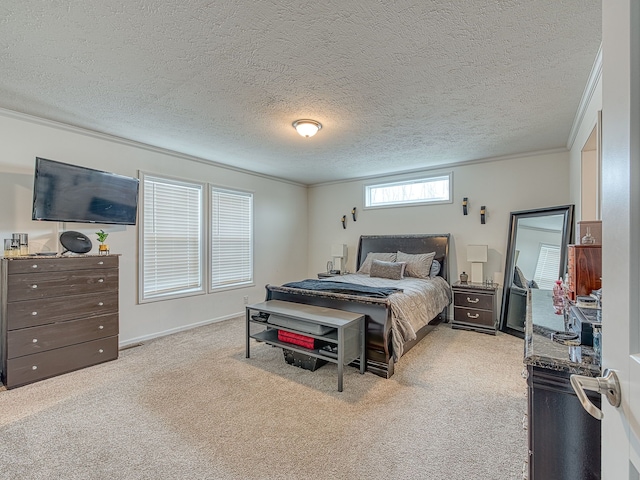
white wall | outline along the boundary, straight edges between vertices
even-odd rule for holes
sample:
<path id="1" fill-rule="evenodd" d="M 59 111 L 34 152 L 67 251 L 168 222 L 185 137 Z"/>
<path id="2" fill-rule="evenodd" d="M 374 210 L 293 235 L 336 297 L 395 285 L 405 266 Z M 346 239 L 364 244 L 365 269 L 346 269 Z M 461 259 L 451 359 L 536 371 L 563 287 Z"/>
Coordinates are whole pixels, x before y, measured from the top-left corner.
<path id="1" fill-rule="evenodd" d="M 248 295 L 250 303 L 264 300 L 266 283 L 282 283 L 305 275 L 306 261 L 293 261 L 307 258 L 307 187 L 300 186 L 183 158 L 156 150 L 143 148 L 132 143 L 115 141 L 108 138 L 5 112 L 0 112 L 0 142 L 2 154 L 0 160 L 0 239 L 9 237 L 12 232 L 29 233 L 31 251 L 57 250 L 57 227 L 79 231 L 87 235 L 95 245 L 91 253 L 96 253 L 98 244 L 94 232 L 101 228 L 108 232 L 111 252 L 120 254 L 120 341 L 122 345 L 183 329 L 199 324 L 244 314 L 243 296 Z M 254 286 L 211 294 L 137 305 L 137 227 L 67 223 L 63 226 L 53 222 L 35 222 L 31 220 L 31 208 L 34 164 L 36 156 L 137 177 L 139 170 L 208 182 L 254 192 L 255 239 L 254 254 Z"/>
<path id="2" fill-rule="evenodd" d="M 450 269 L 451 281 L 456 280 L 462 271 L 469 272 L 471 266 L 466 260 L 466 244 L 488 244 L 489 258 L 484 270 L 484 277 L 493 278 L 494 272 L 503 272 L 510 216 L 510 212 L 569 204 L 569 153 L 563 152 L 473 164 L 426 172 L 430 174 L 453 172 L 453 204 L 363 210 L 363 186 L 371 181 L 354 181 L 316 186 L 309 189 L 309 258 L 307 275 L 312 276 L 326 270 L 326 262 L 331 259 L 331 243 L 345 243 L 348 247 L 347 269 L 355 270 L 355 259 L 359 235 L 382 234 L 451 233 Z M 480 224 L 480 205 L 487 205 L 487 224 Z M 462 212 L 462 197 L 469 197 L 469 214 L 465 217 Z M 352 221 L 350 211 L 357 206 L 357 222 Z M 343 230 L 340 218 L 347 214 L 347 228 Z"/>
<path id="3" fill-rule="evenodd" d="M 585 217 L 583 217 L 581 206 L 581 196 L 582 178 L 581 174 L 582 166 L 582 150 L 597 122 L 598 111 L 602 109 L 602 79 L 600 75 L 593 89 L 592 94 L 586 106 L 574 140 L 570 148 L 570 200 L 576 207 L 574 221 L 587 220 L 592 220 L 595 218 L 589 218 L 589 214 Z"/>

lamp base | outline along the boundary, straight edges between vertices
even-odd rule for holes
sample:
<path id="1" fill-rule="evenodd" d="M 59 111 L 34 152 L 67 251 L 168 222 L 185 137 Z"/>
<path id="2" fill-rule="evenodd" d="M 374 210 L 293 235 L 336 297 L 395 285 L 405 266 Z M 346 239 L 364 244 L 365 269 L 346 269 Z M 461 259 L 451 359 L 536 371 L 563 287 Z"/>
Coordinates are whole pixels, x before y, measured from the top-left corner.
<path id="1" fill-rule="evenodd" d="M 344 269 L 344 262 L 342 257 L 333 257 L 333 268 L 332 272 L 336 272 L 343 273 Z"/>
<path id="2" fill-rule="evenodd" d="M 474 263 L 471 263 L 471 282 L 473 283 L 477 283 L 481 284 L 484 282 L 483 275 L 483 263 L 476 262 L 472 262 Z"/>

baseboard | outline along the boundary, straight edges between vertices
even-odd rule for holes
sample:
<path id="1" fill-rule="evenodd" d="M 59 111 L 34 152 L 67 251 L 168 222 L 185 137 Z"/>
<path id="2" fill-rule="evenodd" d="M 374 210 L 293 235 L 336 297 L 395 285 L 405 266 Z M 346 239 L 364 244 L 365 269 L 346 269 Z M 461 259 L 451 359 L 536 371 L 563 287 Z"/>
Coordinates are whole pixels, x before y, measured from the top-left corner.
<path id="1" fill-rule="evenodd" d="M 153 339 L 158 338 L 203 326 L 235 318 L 244 318 L 244 312 L 240 312 L 207 320 L 178 327 L 147 335 L 137 337 L 119 342 L 119 349 L 122 350 L 128 347 L 137 345 Z"/>

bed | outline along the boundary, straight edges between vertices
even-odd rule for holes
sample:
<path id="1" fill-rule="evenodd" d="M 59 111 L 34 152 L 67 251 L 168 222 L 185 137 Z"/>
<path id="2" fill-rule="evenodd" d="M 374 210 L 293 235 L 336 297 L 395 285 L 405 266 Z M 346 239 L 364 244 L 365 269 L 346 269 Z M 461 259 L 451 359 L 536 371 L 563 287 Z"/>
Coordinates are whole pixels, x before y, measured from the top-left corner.
<path id="1" fill-rule="evenodd" d="M 365 314 L 366 322 L 366 342 L 367 370 L 387 379 L 393 375 L 396 361 L 422 339 L 437 323 L 448 320 L 448 306 L 451 302 L 451 290 L 449 286 L 448 264 L 449 234 L 425 235 L 373 235 L 360 237 L 356 261 L 356 271 L 360 270 L 369 253 L 394 253 L 400 251 L 410 255 L 415 255 L 435 252 L 434 259 L 440 263 L 440 269 L 435 278 L 425 279 L 418 282 L 416 278 L 402 280 L 372 279 L 381 288 L 400 288 L 404 290 L 385 296 L 366 296 L 350 289 L 344 292 L 283 285 L 266 285 L 266 300 L 280 300 L 321 306 Z M 364 278 L 369 274 L 357 273 L 324 279 L 325 282 L 345 282 L 347 286 L 368 283 Z M 431 294 L 420 293 L 421 287 L 431 285 L 436 291 L 434 300 L 426 300 Z M 402 311 L 418 313 L 416 318 L 405 318 Z"/>

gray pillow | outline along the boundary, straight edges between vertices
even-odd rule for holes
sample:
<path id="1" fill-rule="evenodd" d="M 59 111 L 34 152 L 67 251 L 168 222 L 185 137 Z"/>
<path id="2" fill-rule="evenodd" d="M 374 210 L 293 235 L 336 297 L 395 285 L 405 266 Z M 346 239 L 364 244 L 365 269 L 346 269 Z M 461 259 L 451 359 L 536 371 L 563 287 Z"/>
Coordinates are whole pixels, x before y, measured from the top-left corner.
<path id="1" fill-rule="evenodd" d="M 377 277 L 398 280 L 402 279 L 406 264 L 403 262 L 390 262 L 373 259 L 370 270 L 370 277 Z"/>
<path id="2" fill-rule="evenodd" d="M 386 253 L 381 253 L 369 252 L 365 260 L 361 265 L 358 271 L 358 273 L 370 274 L 370 270 L 372 262 L 375 259 L 390 262 L 396 262 L 396 252 Z"/>
<path id="3" fill-rule="evenodd" d="M 424 279 L 429 278 L 432 264 L 435 256 L 435 252 L 432 252 L 424 254 L 407 254 L 398 250 L 396 260 L 399 262 L 406 262 L 407 264 L 405 271 L 405 276 L 420 278 Z"/>

